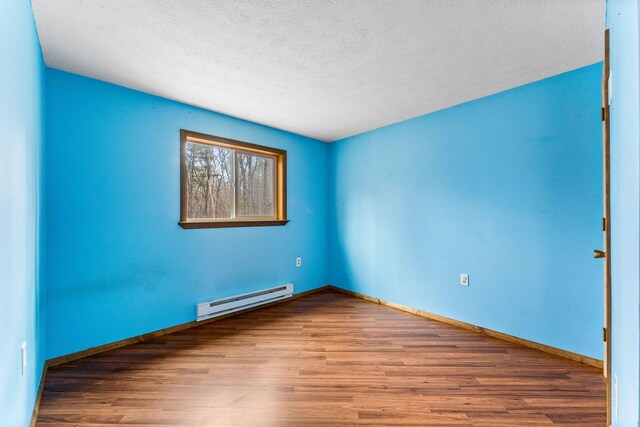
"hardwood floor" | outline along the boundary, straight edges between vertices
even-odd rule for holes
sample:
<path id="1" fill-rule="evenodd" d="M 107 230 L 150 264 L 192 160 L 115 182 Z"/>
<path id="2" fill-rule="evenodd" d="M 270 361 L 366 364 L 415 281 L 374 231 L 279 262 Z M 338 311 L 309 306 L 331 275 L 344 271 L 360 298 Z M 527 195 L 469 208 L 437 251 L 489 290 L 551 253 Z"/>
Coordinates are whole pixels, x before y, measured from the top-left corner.
<path id="1" fill-rule="evenodd" d="M 604 425 L 606 420 L 605 385 L 601 370 L 336 292 L 326 290 L 303 298 L 89 357 L 48 369 L 37 426 L 49 426 L 129 424 L 134 425 L 268 426 L 355 425 L 472 425 L 485 426 Z"/>

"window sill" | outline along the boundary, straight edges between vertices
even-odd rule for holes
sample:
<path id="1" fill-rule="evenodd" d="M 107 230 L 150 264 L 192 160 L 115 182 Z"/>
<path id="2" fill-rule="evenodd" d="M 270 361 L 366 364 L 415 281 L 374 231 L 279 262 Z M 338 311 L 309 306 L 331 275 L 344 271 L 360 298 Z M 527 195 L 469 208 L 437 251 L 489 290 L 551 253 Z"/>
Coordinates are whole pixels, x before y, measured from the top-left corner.
<path id="1" fill-rule="evenodd" d="M 201 221 L 182 221 L 178 223 L 183 229 L 193 229 L 216 228 L 252 227 L 275 226 L 285 226 L 290 220 L 269 220 L 263 221 L 257 220 L 259 221 L 213 221 L 209 222 Z"/>

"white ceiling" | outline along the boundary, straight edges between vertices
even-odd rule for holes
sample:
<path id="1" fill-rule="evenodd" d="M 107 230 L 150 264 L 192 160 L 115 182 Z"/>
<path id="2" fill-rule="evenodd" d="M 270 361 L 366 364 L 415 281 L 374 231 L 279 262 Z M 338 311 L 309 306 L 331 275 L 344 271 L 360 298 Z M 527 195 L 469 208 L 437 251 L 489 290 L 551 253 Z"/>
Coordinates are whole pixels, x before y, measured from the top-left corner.
<path id="1" fill-rule="evenodd" d="M 601 61 L 606 0 L 172 0 L 32 0 L 46 65 L 330 142 L 332 141 Z"/>

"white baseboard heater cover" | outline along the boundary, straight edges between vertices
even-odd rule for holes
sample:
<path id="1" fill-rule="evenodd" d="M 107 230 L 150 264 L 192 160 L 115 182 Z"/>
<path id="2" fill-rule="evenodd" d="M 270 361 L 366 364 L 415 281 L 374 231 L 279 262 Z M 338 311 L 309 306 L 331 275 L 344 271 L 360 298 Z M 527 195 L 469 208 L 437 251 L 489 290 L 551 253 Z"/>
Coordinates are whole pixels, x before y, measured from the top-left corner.
<path id="1" fill-rule="evenodd" d="M 279 286 L 239 295 L 197 304 L 197 322 L 248 308 L 291 297 L 293 294 L 293 284 L 286 284 Z"/>

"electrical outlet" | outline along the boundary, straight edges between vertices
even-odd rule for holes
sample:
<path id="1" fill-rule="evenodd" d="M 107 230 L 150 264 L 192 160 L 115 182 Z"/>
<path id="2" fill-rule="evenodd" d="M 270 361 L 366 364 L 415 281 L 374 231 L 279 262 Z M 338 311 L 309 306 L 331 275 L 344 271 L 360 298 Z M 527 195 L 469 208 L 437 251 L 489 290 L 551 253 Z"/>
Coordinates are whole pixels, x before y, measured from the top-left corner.
<path id="1" fill-rule="evenodd" d="M 27 345 L 26 341 L 22 343 L 21 348 L 21 375 L 24 375 L 26 371 L 27 363 Z"/>
<path id="2" fill-rule="evenodd" d="M 460 276 L 460 285 L 465 286 L 469 286 L 469 274 L 465 273 L 461 273 Z"/>
<path id="3" fill-rule="evenodd" d="M 302 261 L 301 257 L 297 257 L 296 260 L 296 267 L 301 267 L 302 263 Z"/>

